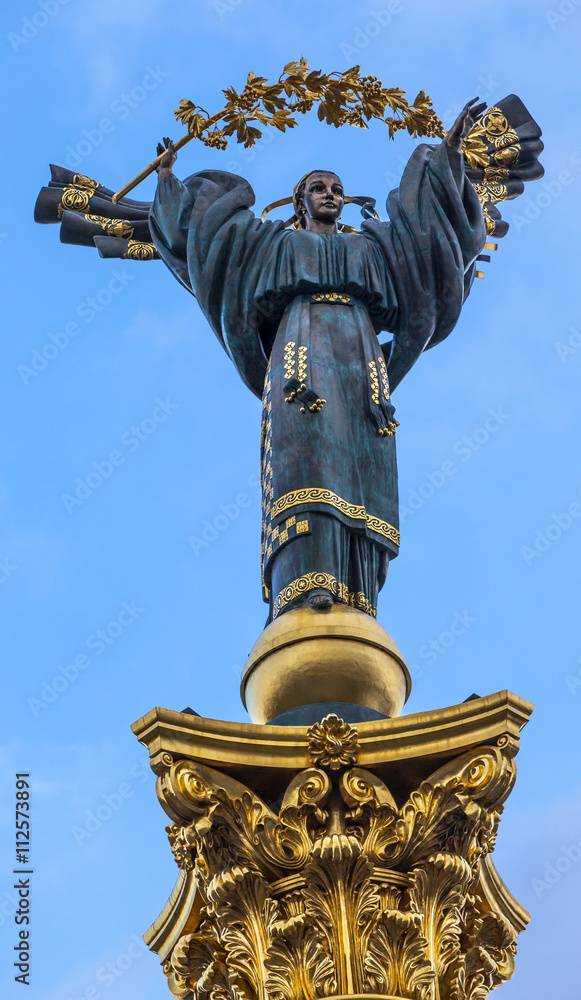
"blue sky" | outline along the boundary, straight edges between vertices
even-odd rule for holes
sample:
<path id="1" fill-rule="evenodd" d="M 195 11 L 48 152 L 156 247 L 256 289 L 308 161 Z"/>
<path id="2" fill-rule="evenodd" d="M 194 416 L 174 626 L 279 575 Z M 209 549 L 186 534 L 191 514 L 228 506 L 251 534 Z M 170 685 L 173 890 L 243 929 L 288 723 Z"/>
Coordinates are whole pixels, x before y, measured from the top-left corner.
<path id="1" fill-rule="evenodd" d="M 517 785 L 505 809 L 495 858 L 502 876 L 534 918 L 521 940 L 515 980 L 502 989 L 507 1000 L 574 994 L 578 963 L 570 942 L 581 890 L 581 857 L 581 819 L 578 733 L 581 721 L 580 519 L 567 512 L 581 500 L 580 436 L 581 310 L 578 297 L 581 154 L 577 103 L 581 8 L 574 0 L 491 0 L 483 8 L 461 2 L 308 0 L 98 0 L 9 0 L 2 7 L 3 169 L 0 257 L 5 280 L 1 378 L 3 411 L 0 552 L 5 708 L 0 754 L 4 808 L 0 829 L 0 979 L 5 997 L 21 996 L 12 974 L 13 773 L 29 770 L 33 776 L 33 974 L 29 1000 L 138 997 L 153 1000 L 169 995 L 156 959 L 136 944 L 167 899 L 176 875 L 145 754 L 128 726 L 153 706 L 191 707 L 209 717 L 246 721 L 238 692 L 240 668 L 266 617 L 259 590 L 260 501 L 257 488 L 260 405 L 246 390 L 195 305 L 162 264 L 102 261 L 94 251 L 59 244 L 57 227 L 35 227 L 32 216 L 37 192 L 49 179 L 48 162 L 70 166 L 116 189 L 151 161 L 161 135 L 181 136 L 171 113 L 183 96 L 217 109 L 223 86 L 241 84 L 250 69 L 271 78 L 301 53 L 326 72 L 360 63 L 365 71 L 412 94 L 425 87 L 448 126 L 464 101 L 477 95 L 491 103 L 514 91 L 543 128 L 545 177 L 504 210 L 512 227 L 475 287 L 452 336 L 419 362 L 396 393 L 401 503 L 419 496 L 402 523 L 402 549 L 380 598 L 379 618 L 404 652 L 416 677 L 408 711 L 434 709 L 507 688 L 537 704 L 523 737 Z M 401 134 L 391 144 L 378 124 L 367 132 L 329 129 L 310 118 L 284 137 L 275 133 L 249 153 L 234 145 L 222 153 L 191 143 L 178 158 L 178 176 L 215 166 L 241 173 L 255 186 L 258 209 L 285 195 L 308 169 L 324 165 L 340 172 L 348 192 L 372 194 L 382 207 L 415 143 Z M 115 450 L 123 459 L 71 512 L 63 499 Z M 54 357 L 33 378 L 21 376 L 36 352 L 57 341 Z M 195 552 L 188 540 L 218 518 L 215 540 Z M 448 649 L 438 640 L 458 615 L 468 626 Z M 70 678 L 50 703 L 37 704 L 67 668 Z M 89 818 L 106 802 L 118 805 L 98 829 Z M 153 198 L 152 178 L 134 196 Z M 68 344 L 62 334 L 72 322 L 79 328 Z M 121 974 L 106 977 L 107 962 Z"/>

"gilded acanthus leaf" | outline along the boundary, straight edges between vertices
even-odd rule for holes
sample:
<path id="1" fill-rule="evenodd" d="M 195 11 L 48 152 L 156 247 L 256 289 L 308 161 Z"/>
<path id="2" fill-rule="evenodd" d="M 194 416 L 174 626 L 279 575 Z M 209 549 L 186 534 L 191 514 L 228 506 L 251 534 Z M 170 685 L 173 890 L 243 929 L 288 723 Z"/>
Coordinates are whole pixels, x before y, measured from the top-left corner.
<path id="1" fill-rule="evenodd" d="M 513 974 L 516 934 L 511 907 L 500 913 L 498 885 L 490 875 L 490 854 L 502 804 L 515 778 L 510 747 L 479 746 L 438 769 L 400 804 L 378 774 L 356 766 L 333 775 L 356 755 L 357 731 L 334 716 L 311 729 L 311 754 L 331 769 L 331 775 L 314 766 L 294 775 L 274 808 L 234 778 L 197 762 L 169 760 L 158 785 L 167 812 L 175 819 L 169 830 L 173 852 L 199 888 L 201 915 L 187 920 L 163 967 L 175 1000 L 323 1000 L 327 997 L 371 994 L 408 1000 L 481 1000 Z"/>
<path id="2" fill-rule="evenodd" d="M 454 854 L 439 854 L 427 859 L 423 865 L 413 871 L 409 897 L 411 911 L 417 915 L 429 944 L 428 953 L 429 960 L 439 982 L 448 983 L 457 969 L 461 954 L 461 939 L 465 924 L 465 908 L 468 888 L 474 877 L 471 867 L 462 857 Z"/>
<path id="3" fill-rule="evenodd" d="M 433 969 L 427 957 L 428 942 L 421 932 L 421 919 L 418 915 L 399 910 L 385 910 L 371 936 L 365 962 L 366 974 L 365 989 L 378 993 L 411 997 L 415 1000 L 432 1000 L 432 989 L 435 978 Z"/>

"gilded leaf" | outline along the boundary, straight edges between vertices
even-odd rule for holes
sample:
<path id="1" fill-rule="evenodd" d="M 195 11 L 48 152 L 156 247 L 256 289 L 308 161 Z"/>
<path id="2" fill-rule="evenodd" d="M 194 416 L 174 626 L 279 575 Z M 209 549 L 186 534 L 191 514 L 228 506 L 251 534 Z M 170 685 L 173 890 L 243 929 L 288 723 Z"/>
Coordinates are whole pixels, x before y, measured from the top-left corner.
<path id="1" fill-rule="evenodd" d="M 361 77 L 359 65 L 344 71 L 325 74 L 320 70 L 311 70 L 308 61 L 303 58 L 287 63 L 278 81 L 273 83 L 252 71 L 248 73 L 246 83 L 241 94 L 233 86 L 222 90 L 227 102 L 221 111 L 211 116 L 188 100 L 182 100 L 175 112 L 176 119 L 187 125 L 191 134 L 209 145 L 226 148 L 227 138 L 235 134 L 239 143 L 250 146 L 262 135 L 251 123 L 257 121 L 266 126 L 271 125 L 282 131 L 297 124 L 291 112 L 306 113 L 317 103 L 318 119 L 336 127 L 346 124 L 356 127 L 367 127 L 365 122 L 374 119 L 386 121 L 391 139 L 400 128 L 406 128 L 414 135 L 442 135 L 441 123 L 432 110 L 430 98 L 420 91 L 411 109 L 401 88 L 385 88 L 376 77 Z M 396 116 L 384 119 L 386 107 L 390 107 Z M 210 127 L 217 124 L 221 127 L 209 138 Z"/>

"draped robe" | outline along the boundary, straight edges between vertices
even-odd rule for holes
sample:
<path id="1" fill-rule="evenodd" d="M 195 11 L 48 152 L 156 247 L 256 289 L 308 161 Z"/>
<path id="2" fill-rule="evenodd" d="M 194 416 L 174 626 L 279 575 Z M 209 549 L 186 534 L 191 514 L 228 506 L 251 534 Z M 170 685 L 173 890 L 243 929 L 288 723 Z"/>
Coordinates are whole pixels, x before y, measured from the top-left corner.
<path id="1" fill-rule="evenodd" d="M 373 616 L 389 560 L 397 554 L 399 545 L 395 423 L 391 393 L 423 351 L 444 339 L 454 327 L 474 276 L 474 263 L 486 240 L 482 209 L 472 183 L 467 179 L 462 155 L 443 144 L 417 146 L 405 170 L 399 187 L 387 197 L 388 222 L 364 220 L 360 234 L 321 234 L 303 230 L 285 230 L 281 222 L 259 222 L 253 214 L 254 192 L 243 178 L 221 171 L 202 171 L 181 182 L 172 174 L 160 180 L 148 222 L 156 250 L 181 283 L 196 297 L 210 325 L 248 387 L 263 400 L 261 456 L 263 496 L 263 587 L 271 618 L 303 602 L 314 589 L 322 588 Z M 391 343 L 379 344 L 382 330 L 394 335 Z"/>

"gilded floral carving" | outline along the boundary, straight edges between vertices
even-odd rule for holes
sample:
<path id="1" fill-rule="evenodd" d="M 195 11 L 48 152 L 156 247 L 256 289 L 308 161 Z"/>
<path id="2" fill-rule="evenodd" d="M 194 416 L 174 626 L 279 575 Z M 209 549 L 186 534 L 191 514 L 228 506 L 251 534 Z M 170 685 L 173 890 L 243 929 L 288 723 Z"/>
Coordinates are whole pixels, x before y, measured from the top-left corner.
<path id="1" fill-rule="evenodd" d="M 310 727 L 307 732 L 309 752 L 313 764 L 328 767 L 332 770 L 337 770 L 356 763 L 359 751 L 359 747 L 356 727 L 351 726 L 335 715 L 331 714 L 323 719 L 321 723 L 317 723 Z"/>

